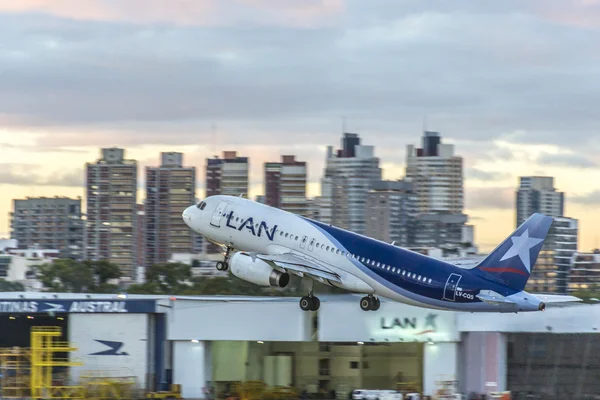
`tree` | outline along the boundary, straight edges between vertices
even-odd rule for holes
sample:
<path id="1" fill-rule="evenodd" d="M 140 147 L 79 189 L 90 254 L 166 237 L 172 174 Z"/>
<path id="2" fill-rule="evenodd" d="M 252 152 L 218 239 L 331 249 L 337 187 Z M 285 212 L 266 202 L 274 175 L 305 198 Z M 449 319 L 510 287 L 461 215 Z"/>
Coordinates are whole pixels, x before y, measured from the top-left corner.
<path id="1" fill-rule="evenodd" d="M 68 292 L 77 293 L 86 292 L 94 287 L 94 277 L 92 269 L 89 263 L 79 263 L 71 259 L 58 259 L 50 263 L 42 265 L 38 267 L 38 276 L 45 288 L 55 292 Z"/>
<path id="2" fill-rule="evenodd" d="M 114 293 L 118 292 L 118 286 L 107 283 L 109 280 L 119 278 L 121 274 L 118 266 L 107 261 L 88 261 L 80 262 L 70 259 L 58 259 L 50 263 L 42 265 L 38 267 L 38 277 L 44 286 L 48 291 L 80 293 L 81 292 Z"/>
<path id="3" fill-rule="evenodd" d="M 23 284 L 19 282 L 16 282 L 8 281 L 2 278 L 1 280 L 0 278 L 0 292 L 21 292 L 25 291 L 25 288 Z"/>
<path id="4" fill-rule="evenodd" d="M 183 263 L 165 263 L 163 264 L 157 264 L 153 265 L 146 270 L 146 282 L 145 287 L 158 291 L 163 294 L 176 294 L 182 292 L 185 288 L 190 286 L 189 283 L 192 276 L 191 270 L 191 266 Z"/>

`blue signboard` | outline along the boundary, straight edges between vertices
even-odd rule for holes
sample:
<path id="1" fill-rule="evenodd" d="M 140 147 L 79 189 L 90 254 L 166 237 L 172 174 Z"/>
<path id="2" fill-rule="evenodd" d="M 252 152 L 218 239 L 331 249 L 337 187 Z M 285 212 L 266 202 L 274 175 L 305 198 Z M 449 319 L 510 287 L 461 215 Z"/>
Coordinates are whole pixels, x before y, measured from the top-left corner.
<path id="1" fill-rule="evenodd" d="M 154 313 L 156 310 L 156 304 L 155 300 L 120 300 L 116 301 L 106 300 L 65 300 L 44 299 L 40 300 L 0 300 L 0 314 L 15 313 Z"/>

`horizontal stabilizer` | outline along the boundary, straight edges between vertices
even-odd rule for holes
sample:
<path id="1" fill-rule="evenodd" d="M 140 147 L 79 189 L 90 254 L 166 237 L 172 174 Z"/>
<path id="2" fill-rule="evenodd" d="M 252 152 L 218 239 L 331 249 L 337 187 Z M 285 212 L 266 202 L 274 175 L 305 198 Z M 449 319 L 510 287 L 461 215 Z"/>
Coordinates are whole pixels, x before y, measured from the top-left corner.
<path id="1" fill-rule="evenodd" d="M 484 302 L 492 304 L 512 304 L 516 306 L 517 305 L 513 301 L 509 300 L 505 297 L 500 295 L 495 295 L 477 294 L 479 295 L 475 296 Z"/>
<path id="2" fill-rule="evenodd" d="M 552 303 L 563 303 L 576 302 L 580 302 L 583 300 L 579 298 L 574 296 L 564 295 L 559 295 L 539 294 L 533 294 L 542 301 L 547 304 Z"/>

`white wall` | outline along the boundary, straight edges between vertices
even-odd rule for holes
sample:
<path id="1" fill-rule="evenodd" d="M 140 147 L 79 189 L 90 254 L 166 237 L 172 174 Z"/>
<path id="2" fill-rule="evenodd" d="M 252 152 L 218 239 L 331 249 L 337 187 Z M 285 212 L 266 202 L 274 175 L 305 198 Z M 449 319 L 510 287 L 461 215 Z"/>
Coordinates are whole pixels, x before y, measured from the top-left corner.
<path id="1" fill-rule="evenodd" d="M 204 391 L 207 386 L 207 372 L 205 368 L 206 364 L 205 359 L 207 355 L 207 348 L 211 345 L 204 342 L 194 343 L 190 341 L 178 341 L 173 343 L 173 364 L 174 368 L 173 375 L 173 383 L 182 385 L 182 394 L 183 398 L 189 398 L 193 399 L 204 398 Z"/>
<path id="2" fill-rule="evenodd" d="M 166 333 L 169 340 L 237 341 L 304 341 L 311 340 L 310 331 L 310 321 L 311 313 L 302 312 L 296 299 L 268 299 L 257 301 L 219 301 L 213 299 L 197 300 L 177 300 L 172 302 L 167 321 L 168 328 Z"/>
<path id="3" fill-rule="evenodd" d="M 140 388 L 146 388 L 148 364 L 148 314 L 71 314 L 69 318 L 69 340 L 79 349 L 72 353 L 72 357 L 83 362 L 84 366 L 71 368 L 71 378 L 76 381 L 87 371 L 93 371 L 95 375 L 114 377 L 135 377 Z M 99 341 L 114 342 L 114 347 L 101 343 Z M 103 355 L 93 355 L 93 353 L 106 352 L 110 353 Z"/>
<path id="4" fill-rule="evenodd" d="M 359 306 L 360 296 L 355 296 L 355 301 L 333 301 L 321 300 L 321 307 L 319 311 L 319 341 L 368 341 L 411 342 L 415 341 L 424 342 L 431 340 L 435 342 L 452 342 L 460 340 L 456 325 L 456 312 L 434 310 L 411 306 L 401 303 L 381 299 L 381 307 L 378 311 L 363 312 Z M 414 327 L 404 322 L 408 320 L 415 323 Z"/>
<path id="5" fill-rule="evenodd" d="M 458 347 L 457 343 L 436 343 L 431 345 L 427 343 L 424 347 L 423 374 L 423 387 L 424 395 L 429 396 L 434 395 L 439 386 L 436 382 L 446 380 L 457 380 L 457 359 Z"/>
<path id="6" fill-rule="evenodd" d="M 457 319 L 458 330 L 462 332 L 541 332 L 564 333 L 598 333 L 600 329 L 600 305 L 576 305 L 564 307 L 554 307 L 548 306 L 545 312 L 505 313 L 459 313 Z M 543 300 L 543 295 L 538 296 Z"/>

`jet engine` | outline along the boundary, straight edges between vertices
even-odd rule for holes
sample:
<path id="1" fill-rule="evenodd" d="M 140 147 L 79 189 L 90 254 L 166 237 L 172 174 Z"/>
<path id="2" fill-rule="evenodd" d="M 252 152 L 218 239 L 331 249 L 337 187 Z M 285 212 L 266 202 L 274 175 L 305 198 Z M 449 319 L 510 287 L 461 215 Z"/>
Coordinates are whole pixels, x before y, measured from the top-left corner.
<path id="1" fill-rule="evenodd" d="M 247 253 L 237 252 L 230 258 L 229 263 L 231 271 L 236 277 L 261 286 L 270 286 L 283 288 L 287 286 L 290 280 L 289 274 L 276 270 L 266 262 L 257 258 L 253 260 Z"/>

